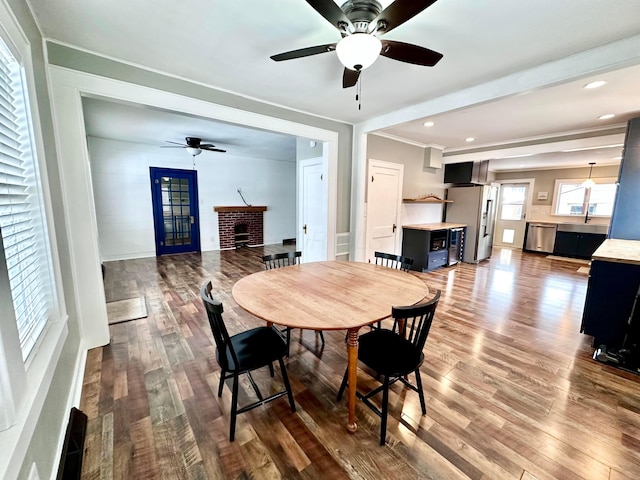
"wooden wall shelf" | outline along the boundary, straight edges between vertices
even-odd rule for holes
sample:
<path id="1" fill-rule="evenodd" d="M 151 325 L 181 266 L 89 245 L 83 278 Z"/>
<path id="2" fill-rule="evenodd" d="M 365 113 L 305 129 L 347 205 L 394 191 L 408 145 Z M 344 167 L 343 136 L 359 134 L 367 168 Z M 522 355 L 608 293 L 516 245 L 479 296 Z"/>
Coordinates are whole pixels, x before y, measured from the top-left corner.
<path id="1" fill-rule="evenodd" d="M 453 200 L 448 200 L 428 199 L 403 199 L 403 203 L 453 203 Z"/>
<path id="2" fill-rule="evenodd" d="M 263 212 L 267 210 L 267 206 L 213 206 L 214 212 L 235 212 L 239 213 L 242 212 L 246 213 L 253 212 Z"/>

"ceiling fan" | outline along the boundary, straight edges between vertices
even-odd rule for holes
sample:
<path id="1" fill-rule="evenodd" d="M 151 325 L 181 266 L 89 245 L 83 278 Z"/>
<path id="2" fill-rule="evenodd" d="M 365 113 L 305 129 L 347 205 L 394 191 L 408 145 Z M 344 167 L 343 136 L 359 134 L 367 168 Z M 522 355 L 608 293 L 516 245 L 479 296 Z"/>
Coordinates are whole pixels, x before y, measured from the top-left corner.
<path id="1" fill-rule="evenodd" d="M 186 144 L 182 144 L 177 142 L 167 141 L 167 143 L 171 143 L 175 145 L 160 146 L 163 148 L 184 148 L 194 157 L 200 154 L 204 150 L 216 152 L 221 152 L 225 154 L 226 150 L 220 149 L 215 147 L 215 145 L 207 143 L 203 144 L 201 139 L 196 137 L 185 137 Z"/>
<path id="2" fill-rule="evenodd" d="M 403 62 L 425 66 L 434 66 L 444 55 L 429 49 L 408 43 L 378 38 L 412 18 L 433 4 L 437 0 L 396 0 L 383 10 L 381 4 L 376 0 L 348 0 L 340 7 L 332 0 L 306 0 L 308 4 L 333 25 L 343 37 L 339 42 L 294 50 L 271 56 L 273 61 L 282 61 L 335 51 L 345 68 L 343 75 L 343 89 L 357 85 L 361 71 L 373 64 L 379 55 Z"/>

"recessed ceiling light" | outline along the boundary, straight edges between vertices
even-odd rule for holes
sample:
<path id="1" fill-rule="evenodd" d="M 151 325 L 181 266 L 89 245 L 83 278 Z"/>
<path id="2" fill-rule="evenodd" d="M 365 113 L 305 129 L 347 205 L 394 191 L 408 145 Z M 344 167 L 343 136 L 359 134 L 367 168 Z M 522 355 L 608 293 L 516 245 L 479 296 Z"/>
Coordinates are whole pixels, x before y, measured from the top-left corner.
<path id="1" fill-rule="evenodd" d="M 616 114 L 606 114 L 599 116 L 598 119 L 603 120 L 610 119 L 616 116 L 614 115 Z"/>
<path id="2" fill-rule="evenodd" d="M 593 89 L 598 88 L 605 85 L 608 82 L 601 80 L 597 81 L 594 81 L 589 83 L 583 86 L 585 87 L 582 88 L 589 89 Z"/>
<path id="3" fill-rule="evenodd" d="M 473 137 L 468 137 L 464 140 L 467 142 L 472 142 L 476 139 Z"/>
<path id="4" fill-rule="evenodd" d="M 423 125 L 426 127 L 430 127 L 434 126 L 434 122 L 432 121 L 427 121 L 426 123 L 425 121 Z"/>

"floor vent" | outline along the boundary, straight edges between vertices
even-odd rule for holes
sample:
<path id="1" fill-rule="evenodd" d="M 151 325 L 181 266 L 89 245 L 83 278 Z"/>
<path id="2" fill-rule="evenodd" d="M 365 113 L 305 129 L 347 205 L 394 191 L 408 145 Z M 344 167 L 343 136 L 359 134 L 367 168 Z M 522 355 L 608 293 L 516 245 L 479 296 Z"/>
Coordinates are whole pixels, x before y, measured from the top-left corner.
<path id="1" fill-rule="evenodd" d="M 82 462 L 84 450 L 84 444 L 87 422 L 87 416 L 81 411 L 73 406 L 70 413 L 58 470 L 57 480 L 77 480 L 81 479 Z"/>

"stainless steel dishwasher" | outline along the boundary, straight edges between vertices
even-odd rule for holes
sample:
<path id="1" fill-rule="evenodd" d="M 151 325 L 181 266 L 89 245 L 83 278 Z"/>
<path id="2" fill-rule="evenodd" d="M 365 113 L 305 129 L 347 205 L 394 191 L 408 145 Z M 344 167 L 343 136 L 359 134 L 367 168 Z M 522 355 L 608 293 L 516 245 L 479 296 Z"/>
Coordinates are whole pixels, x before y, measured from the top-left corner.
<path id="1" fill-rule="evenodd" d="M 536 252 L 554 253 L 555 240 L 557 228 L 557 224 L 543 223 L 528 223 L 527 235 L 525 245 L 525 250 Z"/>

